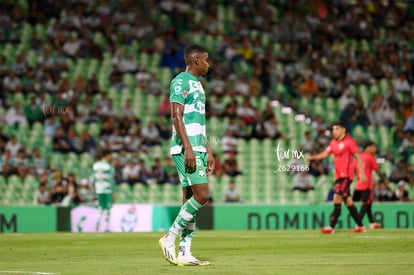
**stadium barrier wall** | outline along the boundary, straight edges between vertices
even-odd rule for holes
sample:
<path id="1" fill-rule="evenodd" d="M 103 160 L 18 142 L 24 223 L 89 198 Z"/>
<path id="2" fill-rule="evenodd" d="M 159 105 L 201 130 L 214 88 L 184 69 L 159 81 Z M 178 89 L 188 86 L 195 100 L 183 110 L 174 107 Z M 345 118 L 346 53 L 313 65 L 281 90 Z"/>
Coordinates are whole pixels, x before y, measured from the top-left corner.
<path id="1" fill-rule="evenodd" d="M 236 204 L 216 204 L 212 206 L 207 206 L 201 209 L 197 216 L 197 225 L 198 229 L 219 230 L 278 230 L 317 229 L 327 225 L 332 208 L 332 204 L 304 205 L 258 205 Z M 0 206 L 0 233 L 23 233 L 68 231 L 77 232 L 94 232 L 98 211 L 95 205 L 84 205 L 74 208 L 50 206 Z M 115 232 L 151 232 L 167 230 L 174 220 L 179 210 L 179 205 L 121 204 L 115 204 L 111 210 L 110 231 Z M 376 203 L 373 207 L 373 211 L 376 221 L 383 224 L 384 228 L 414 228 L 414 203 Z M 338 222 L 337 228 L 353 228 L 354 224 L 345 206 Z M 100 226 L 100 231 L 106 230 L 103 216 Z M 367 224 L 367 218 L 363 221 Z"/>
<path id="2" fill-rule="evenodd" d="M 306 205 L 244 205 L 240 204 L 232 205 L 215 205 L 213 211 L 213 219 L 214 223 L 213 228 L 216 230 L 274 230 L 280 229 L 284 230 L 305 229 L 318 229 L 329 224 L 329 217 L 333 209 L 332 204 Z M 414 228 L 414 203 L 374 203 L 373 208 L 373 213 L 377 222 L 382 224 L 386 228 Z M 343 205 L 342 214 L 337 224 L 337 228 L 353 228 L 355 225 L 348 212 L 347 208 Z M 364 224 L 368 225 L 368 218 L 364 217 Z M 360 205 L 356 204 L 359 210 Z"/>
<path id="3" fill-rule="evenodd" d="M 0 209 L 0 233 L 23 233 L 46 232 L 70 231 L 70 208 L 66 207 L 46 206 L 2 206 Z"/>

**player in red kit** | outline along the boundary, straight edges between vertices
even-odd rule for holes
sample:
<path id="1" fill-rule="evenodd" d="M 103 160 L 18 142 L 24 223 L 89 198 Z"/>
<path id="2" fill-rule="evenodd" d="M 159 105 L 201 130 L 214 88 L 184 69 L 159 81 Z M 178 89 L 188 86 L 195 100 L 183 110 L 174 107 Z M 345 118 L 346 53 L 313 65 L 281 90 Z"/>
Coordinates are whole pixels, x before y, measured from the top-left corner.
<path id="1" fill-rule="evenodd" d="M 325 158 L 332 154 L 334 157 L 335 175 L 334 202 L 334 209 L 330 217 L 330 226 L 321 229 L 321 233 L 335 233 L 334 228 L 341 213 L 341 205 L 343 201 L 346 205 L 350 213 L 356 224 L 356 228 L 351 231 L 354 232 L 365 232 L 366 228 L 362 224 L 350 194 L 350 186 L 352 182 L 354 168 L 352 164 L 354 158 L 357 160 L 358 171 L 363 171 L 363 164 L 358 152 L 358 147 L 356 143 L 347 133 L 346 127 L 341 123 L 335 123 L 332 128 L 332 132 L 333 138 L 326 150 L 315 155 L 306 157 L 307 161 L 324 159 Z M 366 181 L 366 177 L 364 173 L 361 173 L 357 176 L 364 182 Z"/>
<path id="2" fill-rule="evenodd" d="M 370 229 L 377 229 L 382 227 L 381 224 L 376 223 L 373 216 L 372 212 L 373 194 L 373 183 L 372 172 L 375 171 L 380 178 L 384 179 L 383 175 L 379 171 L 379 166 L 375 159 L 375 155 L 377 150 L 377 146 L 373 142 L 369 141 L 364 145 L 364 151 L 360 155 L 362 161 L 364 165 L 364 172 L 367 180 L 364 182 L 358 178 L 357 179 L 356 185 L 353 197 L 353 201 L 362 201 L 362 205 L 359 213 L 359 217 L 362 223 L 365 214 L 367 214 L 370 222 Z M 356 167 L 355 161 L 353 166 Z"/>

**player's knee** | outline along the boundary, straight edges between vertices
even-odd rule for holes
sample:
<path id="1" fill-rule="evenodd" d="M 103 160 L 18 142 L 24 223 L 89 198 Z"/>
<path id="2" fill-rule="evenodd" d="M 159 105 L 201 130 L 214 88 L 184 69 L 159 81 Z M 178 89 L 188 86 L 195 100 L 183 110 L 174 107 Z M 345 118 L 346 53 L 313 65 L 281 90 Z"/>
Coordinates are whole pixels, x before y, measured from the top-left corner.
<path id="1" fill-rule="evenodd" d="M 208 190 L 204 190 L 200 192 L 197 192 L 197 194 L 194 194 L 194 199 L 202 205 L 206 204 L 209 201 L 210 195 Z"/>

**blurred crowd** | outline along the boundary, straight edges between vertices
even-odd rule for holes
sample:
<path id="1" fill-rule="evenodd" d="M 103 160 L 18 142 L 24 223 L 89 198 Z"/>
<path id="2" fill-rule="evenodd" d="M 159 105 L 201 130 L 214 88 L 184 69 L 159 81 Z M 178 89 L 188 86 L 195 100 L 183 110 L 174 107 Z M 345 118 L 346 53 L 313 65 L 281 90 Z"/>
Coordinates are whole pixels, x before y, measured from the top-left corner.
<path id="1" fill-rule="evenodd" d="M 168 143 L 170 135 L 168 88 L 161 85 L 159 76 L 138 62 L 129 49 L 139 42 L 139 52 L 161 56 L 158 66 L 170 69 L 173 75 L 183 69 L 183 47 L 199 37 L 200 43 L 211 51 L 213 69 L 205 79 L 205 86 L 211 94 L 206 110 L 208 118 L 214 117 L 225 121 L 221 152 L 216 152 L 217 163 L 216 176 L 228 175 L 234 177 L 242 174 L 237 164 L 237 143 L 238 139 L 287 139 L 287 134 L 280 131 L 277 118 L 270 104 L 261 108 L 251 102 L 261 96 L 278 100 L 313 119 L 312 129 L 303 136 L 302 149 L 309 153 L 321 150 L 330 139 L 322 135 L 331 122 L 300 109 L 297 103 L 299 99 L 333 98 L 339 102 L 340 119 L 345 122 L 351 132 L 355 127 L 384 126 L 395 129 L 391 149 L 399 154 L 388 158 L 394 165 L 388 180 L 397 184 L 402 180 L 414 186 L 414 172 L 411 161 L 414 149 L 414 10 L 413 3 L 404 1 L 277 1 L 217 1 L 197 0 L 190 3 L 178 0 L 144 1 L 133 0 L 67 1 L 19 1 L 5 0 L 0 5 L 0 44 L 9 44 L 18 49 L 13 60 L 8 56 L 0 55 L 0 122 L 11 127 L 35 127 L 41 123 L 44 137 L 50 141 L 53 152 L 65 154 L 95 154 L 96 150 L 109 149 L 116 155 L 114 162 L 118 170 L 117 182 L 146 183 L 155 178 L 157 183 L 177 183 L 176 175 L 160 176 L 159 167 L 168 170 L 170 160 L 157 160 L 148 167 L 140 156 L 151 153 L 151 148 Z M 0 138 L 1 172 L 4 176 L 17 175 L 23 179 L 29 174 L 42 178 L 58 172 L 38 147 L 28 149 L 18 138 L 3 131 Z M 138 87 L 147 93 L 162 98 L 156 111 L 156 120 L 138 117 L 130 100 L 123 102 L 120 110 L 114 107 L 114 101 L 106 95 L 110 87 L 121 94 L 126 85 L 122 78 L 126 74 L 133 74 Z M 111 58 L 111 68 L 107 76 L 109 83 L 108 88 L 100 82 L 98 75 L 73 74 L 73 64 L 83 57 L 102 61 L 108 53 Z M 310 176 L 326 175 L 331 168 L 326 162 L 312 162 Z M 34 30 L 28 41 L 23 41 L 22 30 L 29 23 Z M 273 90 L 281 83 L 286 89 L 282 97 Z M 78 121 L 86 125 L 80 132 L 74 126 Z M 97 136 L 91 133 L 94 124 L 99 124 Z M 360 95 L 362 87 L 368 91 L 368 99 Z M 29 52 L 35 51 L 37 57 L 34 61 L 30 59 Z M 385 152 L 390 148 L 379 148 Z M 22 96 L 24 101 L 15 100 Z"/>

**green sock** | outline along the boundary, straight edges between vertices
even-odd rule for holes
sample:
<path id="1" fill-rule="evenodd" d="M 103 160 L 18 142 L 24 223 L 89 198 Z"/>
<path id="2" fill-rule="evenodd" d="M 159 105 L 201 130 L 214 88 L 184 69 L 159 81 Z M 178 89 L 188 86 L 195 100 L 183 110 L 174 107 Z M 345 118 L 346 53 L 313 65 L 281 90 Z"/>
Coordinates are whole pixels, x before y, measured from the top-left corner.
<path id="1" fill-rule="evenodd" d="M 197 212 L 201 209 L 202 205 L 195 200 L 194 197 L 192 197 L 184 203 L 181 208 L 180 211 L 171 227 L 170 227 L 168 236 L 167 237 L 170 241 L 174 240 L 175 242 L 175 239 L 182 230 L 187 227 L 187 226 L 193 219 Z"/>

